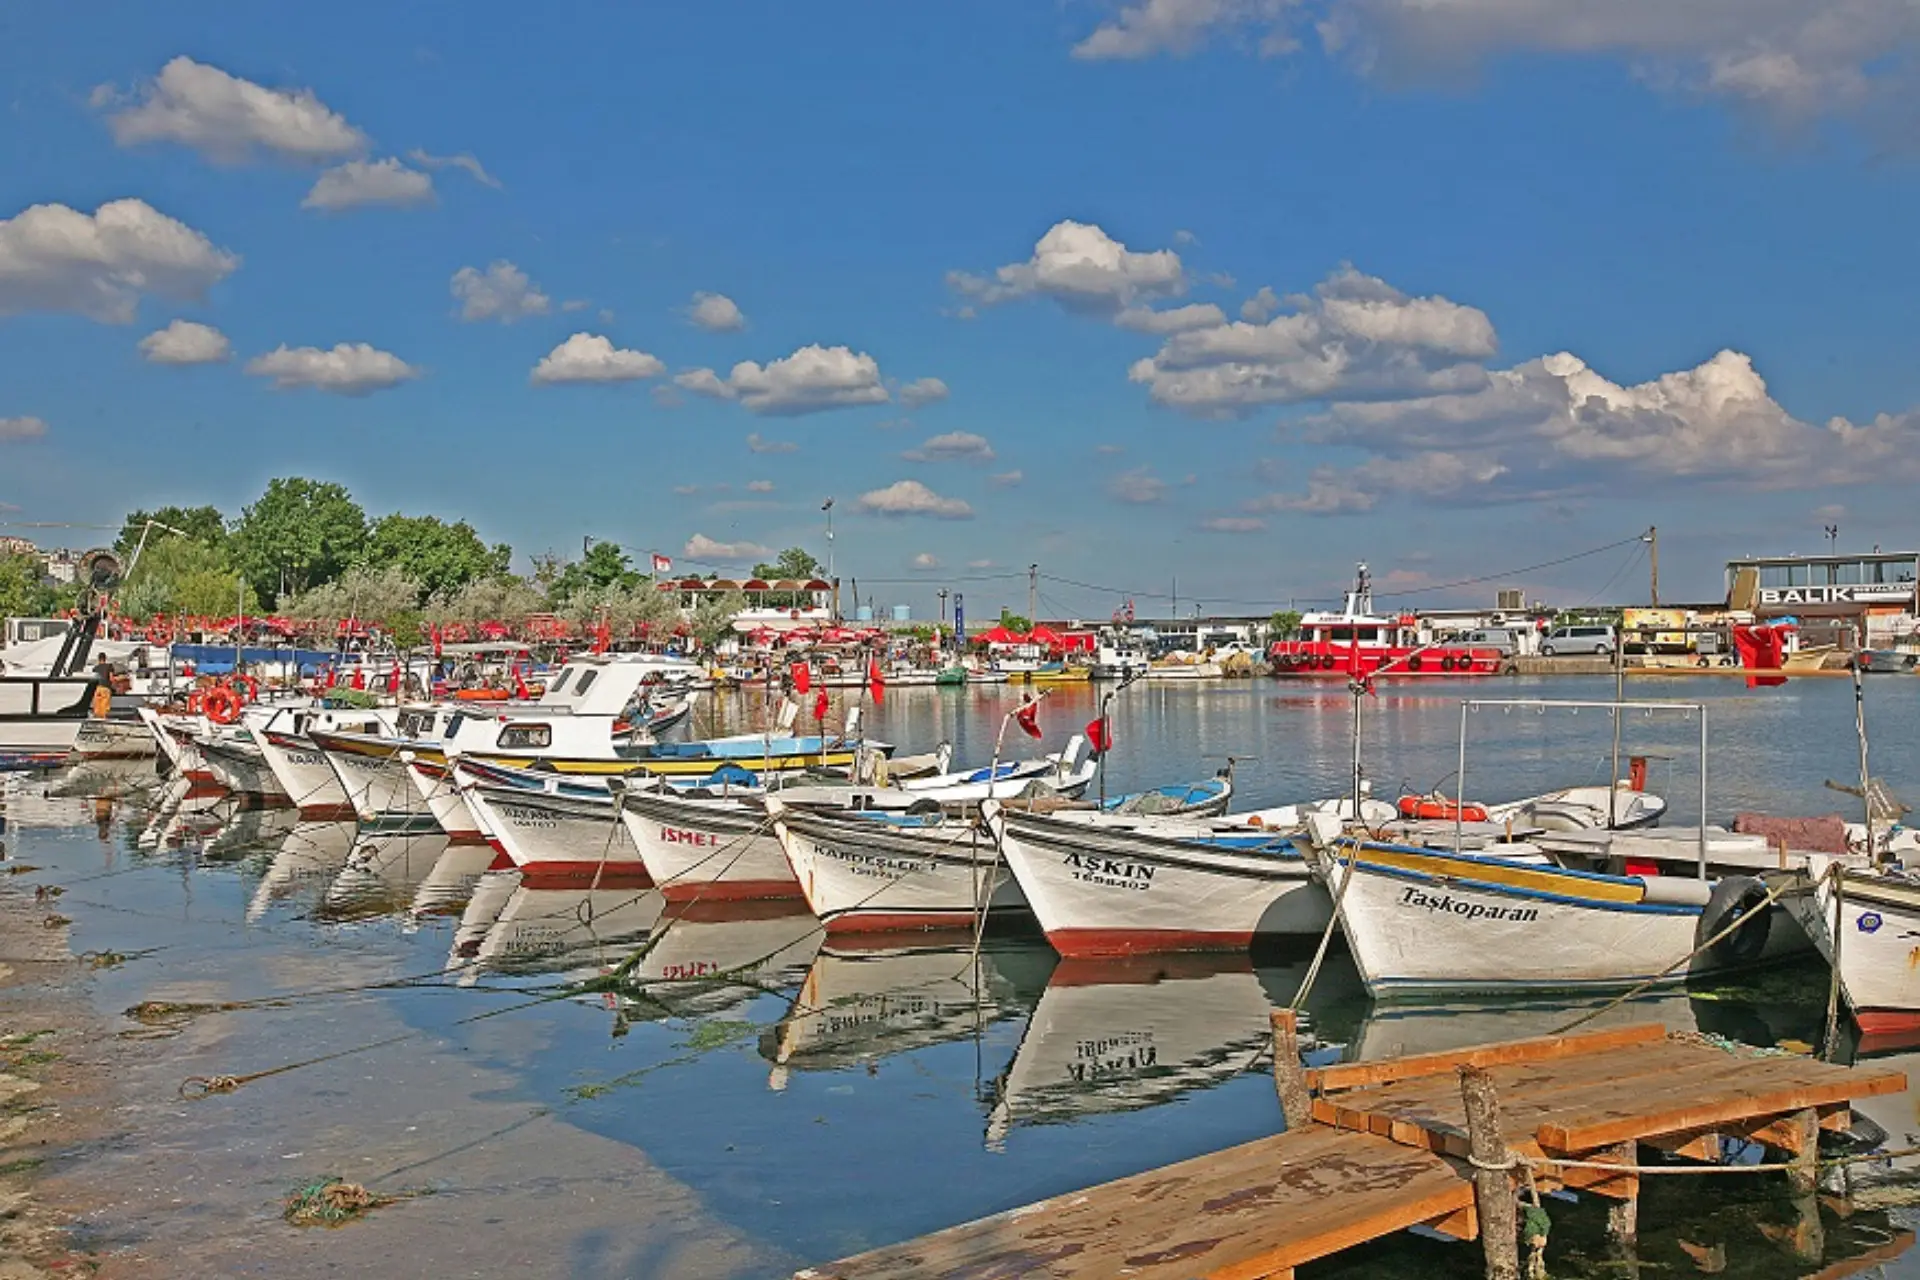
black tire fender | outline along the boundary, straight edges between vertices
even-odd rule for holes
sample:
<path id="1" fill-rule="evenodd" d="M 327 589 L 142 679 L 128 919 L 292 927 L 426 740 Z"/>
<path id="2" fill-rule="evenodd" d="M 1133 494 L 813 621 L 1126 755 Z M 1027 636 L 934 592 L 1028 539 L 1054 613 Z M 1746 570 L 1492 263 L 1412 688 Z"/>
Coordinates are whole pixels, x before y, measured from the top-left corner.
<path id="1" fill-rule="evenodd" d="M 1757 961 L 1766 949 L 1770 927 L 1770 912 L 1759 907 L 1767 895 L 1766 887 L 1756 878 L 1744 876 L 1724 876 L 1715 884 L 1697 925 L 1695 945 L 1700 947 L 1738 921 L 1738 927 L 1711 947 L 1705 955 L 1718 965 L 1745 965 Z"/>

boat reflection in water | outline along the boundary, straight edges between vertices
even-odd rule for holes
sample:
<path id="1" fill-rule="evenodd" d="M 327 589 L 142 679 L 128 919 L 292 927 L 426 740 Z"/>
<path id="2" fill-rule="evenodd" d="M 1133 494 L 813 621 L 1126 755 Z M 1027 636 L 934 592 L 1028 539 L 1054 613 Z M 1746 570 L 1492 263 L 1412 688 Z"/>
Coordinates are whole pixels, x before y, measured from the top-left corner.
<path id="1" fill-rule="evenodd" d="M 997 1093 L 986 1129 L 987 1146 L 998 1151 L 1014 1127 L 1075 1122 L 1091 1115 L 1130 1111 L 1158 1105 L 1229 1080 L 1268 1058 L 1271 1044 L 1270 1011 L 1276 1006 L 1251 959 L 1246 955 L 1195 954 L 1062 961 L 1054 970 Z M 1272 984 L 1296 988 L 1306 966 L 1287 966 L 1271 977 Z"/>
<path id="2" fill-rule="evenodd" d="M 449 841 L 423 878 L 418 879 L 407 913 L 416 923 L 430 917 L 461 915 L 497 856 L 488 845 Z"/>
<path id="3" fill-rule="evenodd" d="M 770 992 L 789 990 L 801 983 L 820 950 L 823 932 L 814 916 L 797 900 L 740 901 L 669 905 L 650 935 L 644 953 L 627 976 L 622 993 L 622 1009 L 630 1021 L 658 1017 L 712 1016 L 739 1008 Z"/>
<path id="4" fill-rule="evenodd" d="M 635 951 L 659 922 L 665 903 L 658 891 L 621 888 L 586 888 L 532 887 L 516 882 L 473 949 L 471 975 L 481 972 L 510 976 L 559 975 L 574 979 L 592 978 L 611 970 Z"/>
<path id="5" fill-rule="evenodd" d="M 434 825 L 396 824 L 363 826 L 343 868 L 330 885 L 317 918 L 334 922 L 375 919 L 393 915 L 405 916 L 418 887 L 432 872 L 449 849 L 449 838 Z"/>
<path id="6" fill-rule="evenodd" d="M 250 901 L 246 918 L 251 922 L 260 920 L 276 905 L 309 898 L 319 898 L 345 864 L 359 832 L 354 822 L 297 821 L 282 839 Z"/>
<path id="7" fill-rule="evenodd" d="M 871 1063 L 886 1056 L 974 1036 L 991 1023 L 1021 1015 L 1033 1005 L 1055 961 L 1054 953 L 1042 942 L 990 942 L 974 959 L 969 934 L 921 934 L 913 945 L 859 950 L 836 943 L 820 951 L 784 1018 L 761 1039 L 761 1054 L 773 1063 L 768 1086 L 783 1090 L 791 1070 L 831 1070 Z"/>

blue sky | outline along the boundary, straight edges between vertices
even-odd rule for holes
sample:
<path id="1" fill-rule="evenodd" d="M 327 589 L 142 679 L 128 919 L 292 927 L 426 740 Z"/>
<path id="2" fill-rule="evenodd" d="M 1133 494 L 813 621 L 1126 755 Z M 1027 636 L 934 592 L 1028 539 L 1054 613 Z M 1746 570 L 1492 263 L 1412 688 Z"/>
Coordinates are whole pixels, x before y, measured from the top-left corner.
<path id="1" fill-rule="evenodd" d="M 1545 563 L 1660 525 L 1666 594 L 1714 595 L 1728 554 L 1824 549 L 1823 524 L 1838 522 L 1843 546 L 1920 544 L 1910 493 L 1920 462 L 1920 362 L 1913 361 L 1913 61 L 1920 21 L 1904 0 L 1696 0 L 1683 10 L 1631 0 L 1597 11 L 1578 0 L 1150 0 L 980 3 L 518 7 L 486 4 L 201 7 L 192 22 L 151 4 L 14 10 L 0 45 L 0 503 L 0 520 L 114 524 L 129 507 L 208 501 L 232 511 L 278 474 L 340 479 L 370 508 L 463 517 L 524 554 L 604 537 L 723 570 L 758 547 L 823 546 L 820 501 L 835 496 L 836 567 L 867 595 L 930 609 L 935 586 L 962 586 L 976 611 L 1025 602 L 1025 565 L 1042 565 L 1044 612 L 1104 617 L 1126 589 L 1151 613 L 1172 593 L 1223 610 L 1336 593 L 1357 557 L 1401 591 Z M 1643 575 L 1630 546 L 1511 579 L 1558 603 L 1620 595 Z M 1426 598 L 1478 601 L 1482 585 Z"/>

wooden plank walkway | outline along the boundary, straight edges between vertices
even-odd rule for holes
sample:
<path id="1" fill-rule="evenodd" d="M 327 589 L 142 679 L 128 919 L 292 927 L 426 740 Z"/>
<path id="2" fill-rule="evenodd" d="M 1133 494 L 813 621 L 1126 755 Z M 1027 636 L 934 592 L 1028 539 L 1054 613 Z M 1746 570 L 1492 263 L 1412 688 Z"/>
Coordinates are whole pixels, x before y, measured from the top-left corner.
<path id="1" fill-rule="evenodd" d="M 1306 1073 L 1315 1124 L 1031 1205 L 798 1273 L 804 1280 L 891 1280 L 930 1275 L 975 1280 L 1033 1276 L 1061 1280 L 1123 1275 L 1141 1280 L 1257 1280 L 1289 1277 L 1296 1266 L 1419 1224 L 1471 1239 L 1477 1228 L 1459 1069 L 1486 1069 L 1500 1097 L 1501 1129 L 1510 1149 L 1524 1156 L 1618 1162 L 1633 1143 L 1711 1159 L 1723 1134 L 1797 1153 L 1805 1144 L 1801 1122 L 1846 1127 L 1850 1100 L 1905 1090 L 1903 1073 L 1833 1066 L 1805 1059 L 1734 1052 L 1647 1025 L 1326 1068 Z M 1621 1201 L 1635 1198 L 1639 1179 L 1596 1169 L 1543 1169 L 1542 1185 L 1578 1187 Z"/>

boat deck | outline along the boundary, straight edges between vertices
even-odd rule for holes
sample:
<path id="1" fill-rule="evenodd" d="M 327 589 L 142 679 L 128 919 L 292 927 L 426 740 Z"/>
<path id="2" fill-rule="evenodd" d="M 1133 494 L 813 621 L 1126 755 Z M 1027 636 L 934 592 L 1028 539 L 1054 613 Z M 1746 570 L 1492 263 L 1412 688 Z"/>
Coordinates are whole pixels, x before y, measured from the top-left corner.
<path id="1" fill-rule="evenodd" d="M 1501 1127 L 1509 1149 L 1523 1156 L 1625 1163 L 1640 1143 L 1686 1158 L 1715 1159 L 1722 1138 L 1739 1138 L 1798 1155 L 1813 1124 L 1844 1129 L 1851 1100 L 1903 1091 L 1907 1082 L 1901 1072 L 1832 1066 L 1803 1058 L 1732 1051 L 1649 1024 L 1587 1034 L 1518 1041 L 1306 1072 L 1313 1124 L 797 1273 L 806 1280 L 890 1280 L 912 1276 L 1089 1278 L 1122 1274 L 1144 1280 L 1289 1278 L 1298 1266 L 1419 1224 L 1465 1240 L 1478 1234 L 1460 1068 L 1485 1068 L 1500 1099 Z M 1535 1166 L 1540 1189 L 1566 1186 L 1620 1201 L 1637 1198 L 1638 1177 L 1601 1170 Z"/>

